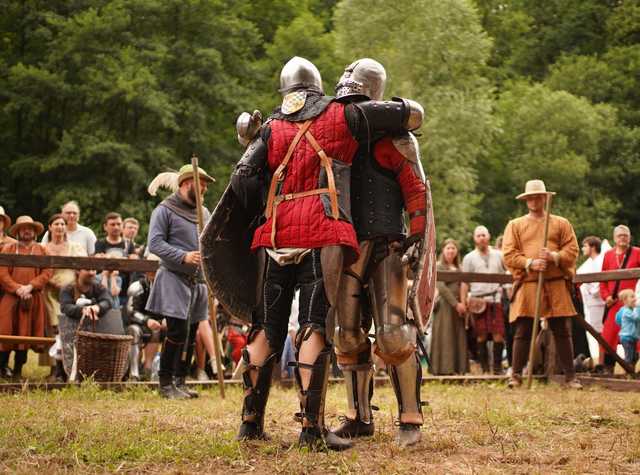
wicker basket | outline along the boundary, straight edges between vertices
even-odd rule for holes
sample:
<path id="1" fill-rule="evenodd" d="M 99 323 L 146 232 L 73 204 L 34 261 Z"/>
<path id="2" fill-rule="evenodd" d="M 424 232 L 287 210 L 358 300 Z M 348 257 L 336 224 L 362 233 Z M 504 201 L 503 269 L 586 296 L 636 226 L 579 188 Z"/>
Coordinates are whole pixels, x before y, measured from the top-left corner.
<path id="1" fill-rule="evenodd" d="M 92 320 L 94 332 L 82 330 L 85 317 L 82 318 L 76 332 L 76 345 L 78 374 L 80 378 L 90 377 L 99 382 L 118 382 L 122 380 L 127 368 L 129 350 L 133 337 L 129 335 L 119 335 L 95 333 L 95 321 Z"/>

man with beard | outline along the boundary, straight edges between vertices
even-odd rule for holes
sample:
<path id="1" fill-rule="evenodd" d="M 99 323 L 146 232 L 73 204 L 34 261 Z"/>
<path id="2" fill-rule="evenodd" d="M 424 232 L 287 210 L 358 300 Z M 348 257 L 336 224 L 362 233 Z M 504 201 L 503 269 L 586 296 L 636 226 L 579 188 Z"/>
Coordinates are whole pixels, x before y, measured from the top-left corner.
<path id="1" fill-rule="evenodd" d="M 340 276 L 344 262 L 354 261 L 358 253 L 357 240 L 350 216 L 349 182 L 351 162 L 360 142 L 369 143 L 375 135 L 409 129 L 422 118 L 421 106 L 406 100 L 385 102 L 365 101 L 356 105 L 324 96 L 319 70 L 304 58 L 295 57 L 283 67 L 280 78 L 283 101 L 250 144 L 232 176 L 230 186 L 250 217 L 264 212 L 264 219 L 253 235 L 252 250 L 261 256 L 264 267 L 260 301 L 254 311 L 247 349 L 243 352 L 245 393 L 239 439 L 264 439 L 264 415 L 274 365 L 281 355 L 286 336 L 294 289 L 300 289 L 299 329 L 295 343 L 296 353 L 295 373 L 301 410 L 296 419 L 303 423 L 298 444 L 314 449 L 344 450 L 352 444 L 328 431 L 324 423 L 324 408 L 334 329 L 334 316 Z M 271 176 L 265 199 L 263 186 Z M 220 280 L 220 276 L 208 275 L 209 280 Z M 225 295 L 219 293 L 218 297 L 225 305 Z"/>
<path id="2" fill-rule="evenodd" d="M 370 401 L 373 396 L 371 343 L 368 336 L 372 318 L 376 329 L 375 352 L 387 365 L 399 408 L 399 430 L 397 442 L 402 447 L 416 444 L 421 438 L 420 428 L 423 423 L 420 393 L 421 367 L 416 350 L 417 334 L 415 325 L 407 317 L 408 280 L 405 267 L 402 262 L 403 252 L 412 244 L 424 238 L 427 209 L 426 179 L 421 165 L 417 141 L 411 133 L 406 132 L 393 136 L 377 137 L 374 143 L 361 145 L 353 163 L 351 186 L 351 207 L 360 250 L 360 257 L 354 264 L 345 268 L 341 280 L 337 306 L 336 351 L 338 363 L 344 375 L 349 407 L 343 424 L 335 433 L 348 438 L 373 435 L 374 427 Z M 386 79 L 386 72 L 381 64 L 369 58 L 362 58 L 348 66 L 336 87 L 336 97 L 356 100 L 382 100 Z M 404 218 L 405 210 L 409 219 L 409 230 L 405 229 Z"/>
<path id="3" fill-rule="evenodd" d="M 0 267 L 0 285 L 5 293 L 0 300 L 0 334 L 8 335 L 45 337 L 46 314 L 43 290 L 52 275 L 51 269 L 44 269 L 32 267 Z M 17 238 L 18 242 L 6 244 L 0 252 L 7 254 L 28 255 L 47 255 L 46 249 L 35 241 L 36 236 L 43 232 L 45 226 L 28 216 L 20 216 L 9 230 L 9 234 Z M 21 378 L 22 368 L 27 360 L 27 352 L 30 345 L 22 344 L 14 345 L 0 344 L 0 376 L 11 374 L 8 370 L 8 363 L 11 350 L 15 350 L 13 373 L 15 379 Z"/>
<path id="4" fill-rule="evenodd" d="M 551 192 L 547 192 L 544 182 L 540 180 L 531 180 L 526 183 L 525 191 L 515 198 L 526 202 L 528 214 L 510 221 L 505 229 L 503 247 L 504 263 L 513 276 L 515 281 L 512 302 L 510 308 L 510 321 L 515 328 L 513 352 L 512 375 L 507 386 L 513 389 L 522 385 L 522 371 L 528 359 L 535 313 L 537 285 L 540 271 L 544 273 L 540 316 L 546 320 L 554 338 L 558 359 L 568 387 L 576 389 L 582 389 L 580 382 L 576 379 L 573 358 L 573 348 L 571 336 L 572 319 L 576 314 L 571 295 L 570 287 L 579 250 L 576 237 L 571 223 L 565 218 L 554 215 L 549 216 L 548 242 L 546 247 L 541 246 L 546 217 L 545 204 Z M 532 370 L 533 362 L 528 369 Z"/>
<path id="5" fill-rule="evenodd" d="M 479 358 L 483 373 L 489 373 L 489 366 L 487 342 L 489 334 L 493 342 L 493 373 L 497 375 L 503 374 L 502 361 L 502 355 L 504 346 L 505 328 L 502 303 L 502 289 L 501 284 L 477 282 L 470 283 L 461 282 L 461 301 L 473 316 L 474 320 L 474 333 L 477 345 Z M 462 267 L 463 272 L 476 273 L 505 274 L 506 270 L 503 263 L 501 252 L 489 246 L 490 236 L 488 229 L 484 226 L 478 226 L 474 231 L 473 237 L 475 249 L 466 255 L 463 260 Z"/>
<path id="6" fill-rule="evenodd" d="M 175 192 L 159 204 L 152 213 L 148 236 L 149 251 L 160 258 L 160 265 L 146 307 L 147 312 L 166 318 L 167 330 L 160 361 L 159 380 L 159 392 L 162 397 L 170 399 L 184 399 L 198 397 L 197 393 L 188 389 L 185 380 L 193 353 L 198 322 L 208 318 L 207 288 L 200 271 L 201 256 L 199 250 L 194 172 L 192 165 L 185 165 L 177 172 L 160 173 L 149 186 L 149 193 L 154 196 L 159 186 L 171 189 Z M 199 168 L 201 194 L 206 192 L 208 184 L 215 180 L 203 170 Z M 203 215 L 206 222 L 209 216 L 209 211 L 203 207 Z M 186 344 L 186 359 L 180 357 Z"/>

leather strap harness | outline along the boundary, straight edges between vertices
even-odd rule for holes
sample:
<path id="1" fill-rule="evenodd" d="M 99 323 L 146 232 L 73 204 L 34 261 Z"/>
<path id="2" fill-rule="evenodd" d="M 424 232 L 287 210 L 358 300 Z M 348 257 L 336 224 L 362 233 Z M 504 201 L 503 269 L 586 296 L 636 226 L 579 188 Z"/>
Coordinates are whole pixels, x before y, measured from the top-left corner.
<path id="1" fill-rule="evenodd" d="M 276 232 L 277 208 L 279 204 L 283 202 L 306 197 L 328 193 L 331 205 L 331 217 L 336 220 L 340 218 L 337 195 L 339 193 L 336 188 L 332 165 L 333 159 L 326 154 L 309 130 L 313 120 L 308 120 L 303 123 L 296 123 L 299 129 L 290 145 L 284 158 L 274 173 L 271 181 L 267 199 L 267 204 L 265 212 L 266 219 L 272 218 L 271 235 L 271 243 L 274 249 L 276 249 Z M 284 181 L 286 169 L 295 149 L 303 136 L 304 136 L 320 158 L 321 165 L 324 167 L 327 177 L 327 187 L 310 190 L 294 193 L 280 194 L 280 190 Z"/>

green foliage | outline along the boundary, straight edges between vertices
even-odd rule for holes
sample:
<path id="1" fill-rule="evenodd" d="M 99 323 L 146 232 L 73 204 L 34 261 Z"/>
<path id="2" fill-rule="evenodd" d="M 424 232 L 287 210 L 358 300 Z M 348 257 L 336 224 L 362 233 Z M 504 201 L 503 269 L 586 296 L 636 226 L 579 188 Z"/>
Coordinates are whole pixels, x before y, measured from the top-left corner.
<path id="1" fill-rule="evenodd" d="M 578 234 L 591 233 L 608 234 L 613 216 L 620 204 L 593 190 L 590 178 L 593 165 L 597 163 L 601 152 L 601 143 L 616 122 L 615 113 L 611 107 L 602 105 L 594 106 L 584 99 L 576 97 L 564 91 L 552 91 L 543 85 L 517 82 L 508 84 L 496 104 L 496 115 L 500 122 L 501 131 L 494 144 L 492 152 L 481 168 L 481 182 L 486 184 L 488 189 L 498 191 L 500 197 L 497 201 L 495 193 L 487 194 L 481 207 L 490 211 L 483 216 L 493 229 L 499 232 L 506 221 L 521 212 L 514 198 L 524 187 L 525 182 L 534 177 L 544 180 L 548 188 L 560 192 L 554 203 L 554 211 L 570 219 Z"/>
<path id="2" fill-rule="evenodd" d="M 188 0 L 5 0 L 0 18 L 0 155 L 0 202 L 12 215 L 29 214 L 43 220 L 69 198 L 78 200 L 83 210 L 82 221 L 98 231 L 105 212 L 115 210 L 145 222 L 158 200 L 146 195 L 146 185 L 157 172 L 181 166 L 194 152 L 218 181 L 207 195 L 207 205 L 213 207 L 241 150 L 235 139 L 234 121 L 240 111 L 258 108 L 266 114 L 279 103 L 278 76 L 283 63 L 296 54 L 312 60 L 322 72 L 326 93 L 331 94 L 344 66 L 359 57 L 372 57 L 384 63 L 389 75 L 387 94 L 414 98 L 424 105 L 427 118 L 419 137 L 425 170 L 431 178 L 440 237 L 466 238 L 476 223 L 487 224 L 495 235 L 501 232 L 507 219 L 521 212 L 513 198 L 528 178 L 544 178 L 558 193 L 556 211 L 570 217 L 579 233 L 609 235 L 611 224 L 623 221 L 639 233 L 640 179 L 640 3 L 633 1 L 607 0 L 417 0 L 391 3 L 380 0 Z"/>
<path id="3" fill-rule="evenodd" d="M 392 4 L 379 0 L 352 0 L 339 3 L 335 16 L 337 47 L 338 54 L 346 64 L 359 57 L 370 56 L 382 62 L 388 73 L 387 95 L 397 95 L 412 98 L 422 103 L 425 108 L 427 120 L 421 131 L 423 135 L 420 139 L 424 165 L 432 183 L 435 208 L 440 236 L 459 236 L 471 233 L 479 196 L 476 192 L 476 162 L 487 151 L 494 129 L 494 122 L 491 114 L 490 83 L 484 76 L 491 43 L 481 28 L 477 12 L 470 2 L 462 0 L 447 2 L 428 0 Z M 416 11 L 429 12 L 429 15 L 417 15 Z M 359 15 L 362 11 L 370 12 L 365 16 Z"/>

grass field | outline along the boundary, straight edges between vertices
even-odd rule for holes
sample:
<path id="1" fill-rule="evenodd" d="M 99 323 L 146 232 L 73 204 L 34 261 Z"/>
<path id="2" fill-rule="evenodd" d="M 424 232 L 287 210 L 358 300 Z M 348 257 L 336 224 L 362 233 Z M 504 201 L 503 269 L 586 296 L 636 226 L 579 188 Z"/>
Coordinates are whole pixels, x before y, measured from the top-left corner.
<path id="1" fill-rule="evenodd" d="M 508 391 L 502 384 L 465 386 L 430 384 L 423 387 L 423 394 L 429 402 L 422 442 L 414 448 L 399 450 L 393 443 L 395 409 L 392 390 L 388 387 L 378 389 L 374 401 L 381 409 L 376 415 L 376 436 L 359 441 L 354 449 L 341 453 L 308 453 L 295 447 L 298 425 L 291 419 L 297 402 L 294 390 L 274 387 L 266 426 L 273 439 L 268 442 L 240 444 L 234 441 L 242 392 L 239 387 L 229 388 L 225 401 L 213 390 L 203 391 L 199 400 L 183 402 L 161 400 L 152 390 L 140 389 L 119 393 L 101 390 L 90 384 L 84 386 L 49 392 L 27 392 L 0 396 L 0 471 L 24 473 L 61 472 L 79 472 L 230 473 L 508 473 L 555 472 L 578 473 L 640 473 L 640 394 L 612 392 L 604 390 L 567 391 L 555 385 L 537 385 L 534 391 Z M 329 423 L 335 427 L 345 406 L 342 386 L 330 386 L 327 408 Z"/>

